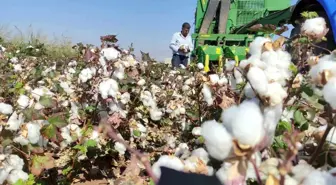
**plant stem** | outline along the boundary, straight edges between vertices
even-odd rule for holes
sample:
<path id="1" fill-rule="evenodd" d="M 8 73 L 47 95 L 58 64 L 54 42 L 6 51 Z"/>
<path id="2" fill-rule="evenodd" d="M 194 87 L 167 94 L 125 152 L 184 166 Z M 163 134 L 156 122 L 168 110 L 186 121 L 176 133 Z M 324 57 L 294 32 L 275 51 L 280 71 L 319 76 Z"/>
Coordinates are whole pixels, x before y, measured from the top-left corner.
<path id="1" fill-rule="evenodd" d="M 256 163 L 254 159 L 251 159 L 250 161 L 252 164 L 256 174 L 257 180 L 259 185 L 263 185 L 260 175 L 258 169 L 256 165 Z"/>
<path id="2" fill-rule="evenodd" d="M 319 143 L 318 146 L 312 156 L 308 162 L 310 164 L 311 164 L 315 161 L 321 150 L 326 140 L 327 136 L 332 128 L 334 126 L 332 126 L 329 124 L 328 124 L 326 129 L 324 133 L 322 138 Z"/>

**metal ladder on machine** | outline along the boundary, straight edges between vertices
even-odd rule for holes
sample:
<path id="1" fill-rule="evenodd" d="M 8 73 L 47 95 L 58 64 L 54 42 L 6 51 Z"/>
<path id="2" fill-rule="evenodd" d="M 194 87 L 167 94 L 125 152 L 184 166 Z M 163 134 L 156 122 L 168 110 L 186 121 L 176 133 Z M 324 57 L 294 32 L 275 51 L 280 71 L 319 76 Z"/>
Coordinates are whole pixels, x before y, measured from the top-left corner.
<path id="1" fill-rule="evenodd" d="M 227 23 L 230 7 L 230 0 L 209 0 L 207 8 L 205 12 L 206 12 L 202 21 L 202 23 L 200 29 L 199 34 L 207 34 L 211 23 L 213 20 L 216 14 L 218 7 L 220 6 L 219 18 L 218 33 L 219 34 L 224 34 L 226 33 L 226 29 Z M 210 68 L 209 65 L 209 57 L 205 57 L 205 63 L 204 68 L 208 70 Z M 219 68 L 223 68 L 223 63 L 222 59 L 219 59 Z M 199 43 L 203 45 L 205 41 L 200 41 Z"/>

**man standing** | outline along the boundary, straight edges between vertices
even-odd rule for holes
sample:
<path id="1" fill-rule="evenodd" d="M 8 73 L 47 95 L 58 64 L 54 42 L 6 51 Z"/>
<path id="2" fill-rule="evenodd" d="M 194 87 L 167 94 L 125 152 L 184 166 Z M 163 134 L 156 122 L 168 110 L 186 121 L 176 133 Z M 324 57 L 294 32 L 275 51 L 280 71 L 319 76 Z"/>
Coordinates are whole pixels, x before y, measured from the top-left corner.
<path id="1" fill-rule="evenodd" d="M 192 40 L 190 35 L 188 35 L 191 27 L 189 23 L 183 23 L 181 31 L 174 34 L 171 41 L 170 45 L 170 49 L 173 51 L 172 64 L 173 68 L 177 67 L 181 67 L 181 65 L 184 65 L 182 66 L 187 67 L 190 53 L 193 49 L 193 45 Z"/>

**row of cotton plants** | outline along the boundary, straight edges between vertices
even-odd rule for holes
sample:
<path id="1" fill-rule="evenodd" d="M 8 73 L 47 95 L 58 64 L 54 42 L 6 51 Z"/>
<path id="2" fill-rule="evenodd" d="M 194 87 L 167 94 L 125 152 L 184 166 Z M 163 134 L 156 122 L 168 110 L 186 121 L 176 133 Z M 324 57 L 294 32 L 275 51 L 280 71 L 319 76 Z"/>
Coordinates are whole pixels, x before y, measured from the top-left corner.
<path id="1" fill-rule="evenodd" d="M 331 116 L 325 112 L 335 108 L 335 82 L 334 65 L 336 61 L 333 53 L 322 57 L 312 55 L 304 62 L 311 66 L 308 74 L 298 74 L 300 66 L 293 63 L 291 55 L 281 47 L 284 43 L 280 40 L 273 42 L 270 38 L 258 37 L 251 44 L 249 49 L 251 56 L 236 66 L 234 61 L 228 61 L 222 73 L 204 73 L 202 63 L 173 71 L 169 65 L 148 60 L 137 61 L 130 51 L 113 47 L 94 48 L 90 46 L 78 48 L 78 58 L 61 58 L 55 61 L 40 53 L 42 49 L 28 46 L 30 55 L 23 53 L 24 49 L 13 48 L 8 42 L 1 43 L 0 58 L 0 77 L 3 83 L 0 89 L 0 129 L 1 135 L 0 184 L 31 183 L 51 183 L 56 181 L 73 182 L 85 181 L 89 179 L 104 179 L 117 185 L 120 181 L 138 184 L 148 183 L 151 179 L 157 182 L 162 175 L 160 167 L 164 166 L 180 171 L 202 174 L 209 176 L 214 175 L 224 184 L 247 184 L 253 180 L 259 183 L 302 184 L 335 184 L 334 170 L 330 164 L 313 163 L 306 158 L 314 155 L 314 151 L 322 152 L 320 141 L 327 140 L 330 149 L 335 139 L 329 132 L 333 130 Z M 303 25 L 303 35 L 323 36 L 327 28 L 323 19 L 315 18 L 306 21 Z M 307 88 L 314 93 L 302 94 Z"/>

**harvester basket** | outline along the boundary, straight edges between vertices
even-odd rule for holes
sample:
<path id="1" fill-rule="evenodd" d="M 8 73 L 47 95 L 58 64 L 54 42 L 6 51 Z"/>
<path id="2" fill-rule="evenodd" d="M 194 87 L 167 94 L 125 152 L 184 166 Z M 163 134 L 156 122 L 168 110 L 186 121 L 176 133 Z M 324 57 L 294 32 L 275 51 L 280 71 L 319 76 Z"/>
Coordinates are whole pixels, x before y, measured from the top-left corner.
<path id="1" fill-rule="evenodd" d="M 265 0 L 237 0 L 237 25 L 238 27 L 248 23 L 252 21 L 260 18 L 263 17 L 265 10 Z"/>

